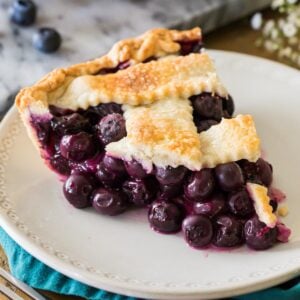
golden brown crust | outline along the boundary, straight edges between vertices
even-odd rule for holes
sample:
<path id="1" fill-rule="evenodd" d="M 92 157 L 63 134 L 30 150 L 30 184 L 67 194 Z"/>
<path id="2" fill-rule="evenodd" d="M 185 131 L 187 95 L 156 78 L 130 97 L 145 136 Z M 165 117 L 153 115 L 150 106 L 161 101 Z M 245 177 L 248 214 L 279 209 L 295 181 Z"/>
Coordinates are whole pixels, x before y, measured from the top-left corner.
<path id="1" fill-rule="evenodd" d="M 164 29 L 153 29 L 138 37 L 123 40 L 115 44 L 108 54 L 94 60 L 72 66 L 68 68 L 57 69 L 47 75 L 33 86 L 28 88 L 22 89 L 16 98 L 16 105 L 21 113 L 33 104 L 35 111 L 35 106 L 43 110 L 47 108 L 48 94 L 56 90 L 69 80 L 79 76 L 95 74 L 103 69 L 116 67 L 121 62 L 131 60 L 133 64 L 141 62 L 152 56 L 159 57 L 172 54 L 176 54 L 180 48 L 178 41 L 185 40 L 201 40 L 201 35 L 200 27 L 185 31 L 180 31 Z"/>

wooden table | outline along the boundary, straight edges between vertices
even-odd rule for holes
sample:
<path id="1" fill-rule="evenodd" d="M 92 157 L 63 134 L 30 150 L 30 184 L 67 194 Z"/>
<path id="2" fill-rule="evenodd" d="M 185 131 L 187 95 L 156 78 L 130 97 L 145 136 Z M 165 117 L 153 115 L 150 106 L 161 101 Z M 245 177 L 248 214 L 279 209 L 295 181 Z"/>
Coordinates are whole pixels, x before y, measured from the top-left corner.
<path id="1" fill-rule="evenodd" d="M 255 47 L 255 40 L 259 37 L 259 33 L 252 30 L 249 26 L 249 19 L 245 19 L 240 21 L 233 23 L 223 28 L 221 28 L 205 36 L 205 44 L 206 48 L 223 50 L 234 51 L 262 57 L 274 60 L 277 60 L 276 56 L 267 52 L 264 49 Z M 64 296 L 49 292 L 41 291 L 41 293 L 54 300 L 82 299 L 76 297 Z M 3 251 L 0 246 L 0 265 L 7 270 L 9 270 L 6 257 Z"/>

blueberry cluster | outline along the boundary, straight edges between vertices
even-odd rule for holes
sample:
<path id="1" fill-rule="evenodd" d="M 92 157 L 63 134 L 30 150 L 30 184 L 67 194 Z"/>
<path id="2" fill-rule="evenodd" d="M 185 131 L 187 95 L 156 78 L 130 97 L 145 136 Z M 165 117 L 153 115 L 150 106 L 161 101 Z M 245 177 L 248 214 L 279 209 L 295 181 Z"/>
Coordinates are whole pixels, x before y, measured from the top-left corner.
<path id="1" fill-rule="evenodd" d="M 10 9 L 10 18 L 12 22 L 20 26 L 27 26 L 31 25 L 35 22 L 37 13 L 37 7 L 32 0 L 15 0 L 12 5 Z M 51 53 L 57 51 L 61 44 L 62 40 L 60 35 L 55 29 L 51 28 L 44 27 L 38 29 L 38 31 L 34 34 L 33 39 L 33 43 L 34 47 L 40 51 L 47 53 Z"/>
<path id="2" fill-rule="evenodd" d="M 56 107 L 49 107 L 53 118 L 45 120 L 32 117 L 32 124 L 36 129 L 38 138 L 48 159 L 50 167 L 64 177 L 63 192 L 67 200 L 76 208 L 83 208 L 91 206 L 99 213 L 109 215 L 117 215 L 133 207 L 143 207 L 148 209 L 148 218 L 150 225 L 155 231 L 163 233 L 175 233 L 182 230 L 187 243 L 194 248 L 202 248 L 211 245 L 218 247 L 234 247 L 245 243 L 250 247 L 258 250 L 269 248 L 277 241 L 278 229 L 268 227 L 258 219 L 251 199 L 246 188 L 246 182 L 253 182 L 269 187 L 272 181 L 272 166 L 261 158 L 256 163 L 245 160 L 218 165 L 214 168 L 192 172 L 183 166 L 175 167 L 161 167 L 155 166 L 151 172 L 146 171 L 140 162 L 134 160 L 126 161 L 107 155 L 105 146 L 126 136 L 125 120 L 120 105 L 113 103 L 107 103 L 76 112 Z M 225 100 L 218 96 L 206 93 L 191 97 L 195 120 L 220 122 L 222 116 L 231 117 L 234 108 L 232 99 Z M 277 210 L 277 202 L 272 200 L 270 204 Z M 202 124 L 197 124 L 202 128 Z"/>

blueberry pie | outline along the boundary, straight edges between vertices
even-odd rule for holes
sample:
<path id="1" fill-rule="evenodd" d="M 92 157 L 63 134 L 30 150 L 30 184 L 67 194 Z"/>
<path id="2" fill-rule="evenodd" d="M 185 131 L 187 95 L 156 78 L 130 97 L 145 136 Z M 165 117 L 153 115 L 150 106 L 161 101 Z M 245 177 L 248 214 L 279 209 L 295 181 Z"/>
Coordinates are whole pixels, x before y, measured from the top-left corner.
<path id="1" fill-rule="evenodd" d="M 260 141 L 251 115 L 238 115 L 233 117 L 234 102 L 217 75 L 212 60 L 202 47 L 202 36 L 199 28 L 185 31 L 158 29 L 151 30 L 136 38 L 119 41 L 108 54 L 97 59 L 63 69 L 54 70 L 33 86 L 23 89 L 16 98 L 16 103 L 29 135 L 49 168 L 58 174 L 63 183 L 63 192 L 66 198 L 74 207 L 83 208 L 91 206 L 101 214 L 116 215 L 134 207 L 148 208 L 148 221 L 155 231 L 166 233 L 182 232 L 187 243 L 197 249 L 212 245 L 218 247 L 235 247 L 246 243 L 251 248 L 260 250 L 269 248 L 278 241 L 286 242 L 291 231 L 280 222 L 276 213 L 279 197 L 275 197 L 272 188 L 272 166 L 261 157 Z"/>

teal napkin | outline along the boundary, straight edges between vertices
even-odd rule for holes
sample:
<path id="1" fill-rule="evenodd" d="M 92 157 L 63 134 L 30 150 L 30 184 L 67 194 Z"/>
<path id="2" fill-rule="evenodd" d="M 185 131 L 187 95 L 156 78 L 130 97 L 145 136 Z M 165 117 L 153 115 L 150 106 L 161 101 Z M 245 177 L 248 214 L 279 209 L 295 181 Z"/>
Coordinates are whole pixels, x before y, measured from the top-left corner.
<path id="1" fill-rule="evenodd" d="M 136 300 L 136 298 L 119 295 L 94 288 L 67 277 L 47 266 L 32 256 L 17 244 L 14 240 L 10 238 L 4 230 L 0 227 L 0 242 L 7 256 L 11 272 L 17 278 L 34 288 L 52 291 L 57 293 L 82 297 L 89 300 Z M 300 279 L 297 278 L 279 286 L 254 293 L 237 297 L 230 299 L 239 300 L 300 300 Z"/>

